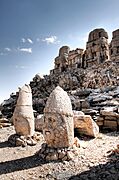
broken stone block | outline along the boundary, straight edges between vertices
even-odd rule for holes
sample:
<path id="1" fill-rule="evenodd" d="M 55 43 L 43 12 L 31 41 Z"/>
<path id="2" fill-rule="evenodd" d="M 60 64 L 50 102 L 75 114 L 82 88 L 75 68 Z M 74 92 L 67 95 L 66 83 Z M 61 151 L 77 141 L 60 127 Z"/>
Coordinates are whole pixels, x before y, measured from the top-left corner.
<path id="1" fill-rule="evenodd" d="M 118 127 L 117 121 L 107 120 L 105 120 L 104 123 L 104 128 L 108 128 L 114 131 L 118 130 L 117 129 L 117 125 Z"/>
<path id="2" fill-rule="evenodd" d="M 95 123 L 97 122 L 94 122 L 90 115 L 81 115 L 77 116 L 74 116 L 74 128 L 75 128 L 78 130 L 76 131 L 82 134 L 94 137 L 98 137 L 97 136 L 99 133 L 99 128 L 97 124 Z"/>
<path id="3" fill-rule="evenodd" d="M 105 108 L 105 109 L 100 111 L 100 114 L 104 116 L 110 116 L 119 118 L 119 114 L 115 112 L 114 112 L 112 108 Z"/>

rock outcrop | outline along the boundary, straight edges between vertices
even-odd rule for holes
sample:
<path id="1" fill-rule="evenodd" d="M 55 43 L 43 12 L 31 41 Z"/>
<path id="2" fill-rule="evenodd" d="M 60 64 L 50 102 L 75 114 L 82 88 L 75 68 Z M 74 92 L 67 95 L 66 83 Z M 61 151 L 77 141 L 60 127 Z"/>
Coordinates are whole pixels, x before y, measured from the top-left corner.
<path id="1" fill-rule="evenodd" d="M 46 104 L 48 98 L 51 93 L 58 85 L 64 89 L 68 94 L 71 100 L 73 110 L 82 111 L 87 115 L 91 115 L 92 118 L 99 124 L 104 124 L 100 127 L 107 127 L 104 125 L 108 123 L 102 123 L 101 120 L 102 118 L 105 122 L 105 119 L 101 113 L 101 109 L 102 110 L 107 107 L 111 107 L 115 109 L 118 109 L 119 99 L 119 88 L 118 90 L 119 82 L 119 71 L 118 54 L 118 50 L 119 30 L 114 31 L 112 40 L 110 46 L 108 43 L 108 36 L 107 32 L 103 29 L 95 29 L 89 33 L 89 36 L 85 51 L 82 49 L 78 48 L 74 50 L 70 50 L 69 46 L 64 46 L 60 48 L 58 55 L 54 60 L 55 64 L 54 69 L 51 70 L 49 75 L 42 76 L 39 74 L 36 75 L 30 83 L 30 86 L 32 90 L 33 100 L 33 108 L 36 112 L 36 115 L 42 114 Z M 18 97 L 18 92 L 16 95 L 14 94 L 11 95 L 9 100 L 4 101 L 4 102 L 0 108 L 1 111 L 4 116 L 10 119 L 12 117 L 14 108 Z M 118 129 L 118 123 L 112 123 L 115 124 L 115 129 Z M 116 111 L 116 113 L 119 114 L 119 112 Z"/>
<path id="2" fill-rule="evenodd" d="M 91 67 L 98 64 L 102 63 L 107 60 L 109 59 L 109 49 L 108 40 L 108 36 L 107 32 L 103 29 L 96 29 L 92 31 L 91 31 L 89 35 L 88 41 L 86 46 L 85 57 L 85 66 L 87 67 Z"/>
<path id="3" fill-rule="evenodd" d="M 119 59 L 119 29 L 118 29 L 114 31 L 113 30 L 112 36 L 112 40 L 110 44 L 110 56 L 112 61 L 117 61 L 118 63 Z"/>

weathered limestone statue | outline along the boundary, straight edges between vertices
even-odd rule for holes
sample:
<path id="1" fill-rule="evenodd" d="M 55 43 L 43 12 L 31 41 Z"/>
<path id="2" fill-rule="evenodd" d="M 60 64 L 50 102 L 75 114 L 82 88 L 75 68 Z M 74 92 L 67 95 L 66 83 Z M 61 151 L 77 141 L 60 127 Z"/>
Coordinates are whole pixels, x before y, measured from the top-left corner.
<path id="1" fill-rule="evenodd" d="M 74 141 L 74 132 L 73 115 L 72 108 L 70 99 L 67 94 L 61 87 L 57 86 L 53 92 L 51 93 L 49 98 L 46 104 L 46 106 L 44 110 L 44 123 L 43 132 L 46 142 L 47 143 L 49 147 L 57 148 L 68 147 L 72 146 Z"/>
<path id="2" fill-rule="evenodd" d="M 44 111 L 44 120 L 43 133 L 46 143 L 47 144 L 43 144 L 39 152 L 38 153 L 40 157 L 46 160 L 71 160 L 78 159 L 78 147 L 80 146 L 78 138 L 74 138 L 74 130 L 73 115 L 71 103 L 70 99 L 67 94 L 61 87 L 57 86 L 54 91 L 50 94 L 49 98 L 47 101 Z"/>
<path id="3" fill-rule="evenodd" d="M 58 55 L 55 59 L 55 69 L 59 70 L 61 72 L 65 71 L 68 67 L 68 57 L 70 49 L 68 46 L 62 46 L 59 50 L 59 57 Z"/>
<path id="4" fill-rule="evenodd" d="M 16 107 L 14 111 L 13 117 L 13 121 L 16 132 L 16 134 L 24 136 L 33 136 L 34 132 L 34 118 L 32 104 L 32 96 L 31 89 L 29 85 L 25 85 L 21 88 L 20 88 L 19 92 L 19 96 L 18 98 Z"/>

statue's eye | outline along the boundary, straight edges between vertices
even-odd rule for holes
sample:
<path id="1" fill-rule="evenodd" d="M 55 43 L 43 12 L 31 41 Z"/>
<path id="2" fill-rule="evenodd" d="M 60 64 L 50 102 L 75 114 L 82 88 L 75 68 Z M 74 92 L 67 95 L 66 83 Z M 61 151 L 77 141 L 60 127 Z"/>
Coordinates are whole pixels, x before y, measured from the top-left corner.
<path id="1" fill-rule="evenodd" d="M 55 122 L 55 119 L 51 118 L 48 118 L 49 122 L 51 123 Z"/>
<path id="2" fill-rule="evenodd" d="M 50 118 L 48 118 L 49 122 L 52 122 L 52 119 Z"/>

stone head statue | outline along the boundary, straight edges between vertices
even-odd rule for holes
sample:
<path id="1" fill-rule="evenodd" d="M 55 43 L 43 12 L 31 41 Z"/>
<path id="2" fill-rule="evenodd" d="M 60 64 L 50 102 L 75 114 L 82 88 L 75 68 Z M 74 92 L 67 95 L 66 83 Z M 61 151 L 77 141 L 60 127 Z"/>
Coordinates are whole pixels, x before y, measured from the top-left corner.
<path id="1" fill-rule="evenodd" d="M 72 145 L 73 143 L 74 138 L 74 134 L 73 116 L 71 102 L 69 97 L 65 91 L 60 87 L 59 86 L 55 88 L 55 89 L 50 95 L 50 96 L 46 104 L 46 106 L 44 110 L 44 121 L 43 132 L 46 142 L 47 143 L 49 147 L 57 148 L 68 147 Z"/>
<path id="2" fill-rule="evenodd" d="M 59 56 L 66 56 L 64 55 L 69 54 L 70 48 L 67 46 L 62 46 L 59 51 Z"/>

